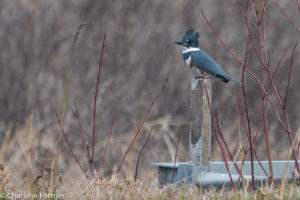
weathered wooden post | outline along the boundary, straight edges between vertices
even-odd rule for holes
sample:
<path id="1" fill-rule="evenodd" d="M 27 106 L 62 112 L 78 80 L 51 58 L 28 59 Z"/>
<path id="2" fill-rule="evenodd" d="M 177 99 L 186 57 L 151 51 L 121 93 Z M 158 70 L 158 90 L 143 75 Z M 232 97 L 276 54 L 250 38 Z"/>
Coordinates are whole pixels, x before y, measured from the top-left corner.
<path id="1" fill-rule="evenodd" d="M 210 160 L 211 154 L 211 120 L 207 97 L 204 85 L 203 80 L 194 78 L 191 82 L 191 96 L 190 111 L 191 115 L 190 124 L 190 164 L 200 166 L 205 166 L 209 167 Z M 212 87 L 211 80 L 206 80 L 206 86 L 208 95 L 211 102 L 212 91 Z"/>

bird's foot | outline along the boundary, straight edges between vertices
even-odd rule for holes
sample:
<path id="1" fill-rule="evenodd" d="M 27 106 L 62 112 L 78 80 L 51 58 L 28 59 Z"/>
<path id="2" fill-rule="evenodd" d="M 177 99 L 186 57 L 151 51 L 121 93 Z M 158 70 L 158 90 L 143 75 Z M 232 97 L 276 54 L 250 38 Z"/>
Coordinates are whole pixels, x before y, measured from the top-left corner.
<path id="1" fill-rule="evenodd" d="M 198 79 L 203 79 L 204 81 L 205 77 L 206 76 L 198 76 L 193 78 Z"/>

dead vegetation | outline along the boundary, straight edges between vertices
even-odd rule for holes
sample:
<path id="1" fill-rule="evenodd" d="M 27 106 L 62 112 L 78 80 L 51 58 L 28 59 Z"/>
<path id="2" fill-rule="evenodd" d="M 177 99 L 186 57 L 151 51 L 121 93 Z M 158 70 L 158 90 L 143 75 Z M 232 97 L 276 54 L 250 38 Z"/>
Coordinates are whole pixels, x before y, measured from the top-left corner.
<path id="1" fill-rule="evenodd" d="M 123 199 L 197 199 L 203 197 L 220 199 L 245 198 L 270 199 L 283 197 L 294 199 L 297 195 L 297 187 L 290 184 L 284 192 L 276 188 L 259 188 L 257 193 L 239 191 L 235 194 L 231 192 L 202 191 L 188 186 L 177 189 L 170 187 L 159 189 L 155 186 L 156 181 L 151 179 L 156 171 L 149 166 L 149 162 L 188 161 L 189 89 L 190 80 L 193 75 L 183 67 L 179 50 L 172 45 L 173 40 L 178 40 L 187 28 L 193 26 L 200 30 L 201 47 L 215 58 L 229 74 L 235 77 L 241 77 L 242 71 L 221 46 L 208 28 L 201 14 L 201 7 L 205 10 L 207 16 L 217 31 L 239 58 L 243 57 L 245 47 L 239 44 L 247 40 L 247 30 L 239 28 L 241 7 L 233 2 L 208 1 L 200 3 L 175 1 L 171 4 L 161 1 L 149 2 L 133 1 L 129 4 L 122 1 L 106 2 L 56 1 L 52 2 L 23 0 L 23 1 L 0 1 L 0 20 L 2 27 L 0 31 L 0 161 L 0 186 L 6 191 L 33 192 L 54 190 L 69 197 L 84 196 L 88 198 Z M 291 25 L 288 21 L 296 22 L 298 11 L 293 3 L 282 1 L 277 6 L 274 2 L 267 5 L 270 11 L 267 16 L 270 34 L 267 49 L 284 49 L 292 47 L 299 36 L 296 23 Z M 240 151 L 242 146 L 247 144 L 245 136 L 233 141 L 240 131 L 236 105 L 233 99 L 233 85 L 214 82 L 212 107 L 220 113 L 225 140 L 232 141 L 229 147 L 232 152 Z M 94 145 L 89 141 L 95 141 L 94 165 L 99 167 L 103 159 L 103 179 L 91 180 L 82 178 L 80 169 L 75 163 L 65 142 L 59 145 L 59 128 L 55 115 L 55 110 L 62 111 L 65 104 L 66 108 L 63 124 L 71 145 L 80 162 L 85 159 L 86 153 L 79 137 L 82 130 L 87 133 L 86 137 L 90 147 Z M 261 106 L 258 97 L 260 93 L 252 82 L 246 89 L 248 95 L 249 112 L 254 132 L 257 131 L 255 149 L 261 160 L 268 158 L 265 146 L 265 137 L 259 126 Z M 275 113 L 269 113 L 268 127 L 270 134 L 270 145 L 276 148 L 270 148 L 273 160 L 287 159 L 290 145 L 288 137 L 282 137 L 284 130 L 277 121 Z M 293 74 L 298 74 L 300 68 L 294 67 L 290 84 L 288 103 L 285 108 L 289 112 L 290 132 L 295 134 L 298 128 L 300 116 L 299 107 L 300 96 L 297 88 L 300 78 Z M 125 160 L 118 176 L 113 175 L 113 166 L 118 166 L 150 104 L 166 77 L 170 79 L 163 95 L 152 108 L 150 117 L 143 125 Z M 93 125 L 94 98 L 99 53 L 104 32 L 108 33 L 102 71 L 97 104 L 97 121 Z M 139 151 L 145 147 L 140 163 L 139 179 L 135 183 L 133 179 Z M 72 39 L 76 34 L 75 30 L 82 22 L 86 23 L 72 52 Z M 76 119 L 69 108 L 74 101 L 77 105 L 82 127 L 78 127 Z M 213 140 L 212 160 L 221 160 L 222 156 L 217 145 Z M 288 74 L 284 67 L 276 75 L 276 82 L 286 81 Z M 114 117 L 115 121 L 106 156 L 102 159 L 107 143 L 111 122 Z M 272 51 L 272 64 L 277 63 L 282 55 L 282 51 Z M 255 51 L 248 54 L 249 66 L 259 66 L 259 62 L 254 62 Z M 49 183 L 54 172 L 57 177 L 54 186 Z M 66 85 L 68 85 L 68 104 L 64 100 Z M 290 58 L 282 59 L 283 66 L 289 66 Z M 146 133 L 152 130 L 150 140 L 145 144 Z M 52 166 L 56 157 L 60 163 L 58 169 Z M 293 62 L 296 67 L 299 63 L 299 57 L 295 56 Z M 176 149 L 178 134 L 183 136 Z M 288 19 L 284 15 L 277 17 L 282 8 Z M 255 19 L 250 18 L 249 23 L 256 23 Z M 250 77 L 245 77 L 245 81 L 251 83 Z M 279 92 L 286 89 L 278 87 Z M 258 67 L 254 73 L 260 73 Z"/>

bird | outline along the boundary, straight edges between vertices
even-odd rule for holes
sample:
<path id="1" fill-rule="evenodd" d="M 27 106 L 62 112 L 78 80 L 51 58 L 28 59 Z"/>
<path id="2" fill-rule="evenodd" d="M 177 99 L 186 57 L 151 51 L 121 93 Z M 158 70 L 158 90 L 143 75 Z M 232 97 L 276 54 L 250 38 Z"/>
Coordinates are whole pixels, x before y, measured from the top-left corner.
<path id="1" fill-rule="evenodd" d="M 181 41 L 173 42 L 176 44 L 181 46 L 182 48 L 182 53 L 183 59 L 188 67 L 194 71 L 200 76 L 194 78 L 199 78 L 204 80 L 207 79 L 217 79 L 227 83 L 230 81 L 232 81 L 240 85 L 242 83 L 238 81 L 229 76 L 215 61 L 213 58 L 199 48 L 199 33 L 195 31 L 195 29 L 194 28 L 190 28 L 185 34 L 182 39 Z"/>

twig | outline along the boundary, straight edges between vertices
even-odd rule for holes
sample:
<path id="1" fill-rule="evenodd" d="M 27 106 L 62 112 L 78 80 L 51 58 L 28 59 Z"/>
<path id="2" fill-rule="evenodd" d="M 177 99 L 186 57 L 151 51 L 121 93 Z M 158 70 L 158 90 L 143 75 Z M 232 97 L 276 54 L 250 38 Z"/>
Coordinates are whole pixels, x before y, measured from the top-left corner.
<path id="1" fill-rule="evenodd" d="M 80 128 L 80 132 L 82 139 L 83 144 L 86 155 L 86 157 L 91 169 L 91 171 L 93 171 L 93 167 L 90 162 L 90 154 L 88 149 L 88 145 L 86 140 L 85 133 L 82 127 L 78 111 L 76 104 L 74 103 L 75 110 L 74 111 L 70 105 L 70 107 L 73 113 L 77 119 L 78 124 Z"/>
<path id="2" fill-rule="evenodd" d="M 89 178 L 90 178 L 87 173 L 86 170 L 85 171 L 82 165 L 81 165 L 77 157 L 74 153 L 69 141 L 65 133 L 60 120 L 56 111 L 55 110 L 56 116 L 56 117 L 60 126 L 62 132 L 64 136 L 70 151 L 71 151 L 72 154 L 77 163 L 88 179 Z"/>
<path id="3" fill-rule="evenodd" d="M 274 30 L 274 27 L 276 27 L 280 20 L 278 18 L 266 31 L 266 33 L 270 32 L 273 28 Z"/>
<path id="4" fill-rule="evenodd" d="M 237 103 L 239 110 L 240 115 L 242 120 L 243 126 L 245 130 L 245 132 L 248 138 L 248 132 L 244 118 L 241 106 L 241 101 L 240 96 L 238 90 L 237 92 Z"/>
<path id="5" fill-rule="evenodd" d="M 138 174 L 138 171 L 139 161 L 142 153 L 147 143 L 153 129 L 153 127 L 152 127 L 148 134 L 148 135 L 139 153 L 136 165 L 135 176 L 134 178 L 135 182 Z"/>
<path id="6" fill-rule="evenodd" d="M 162 187 L 163 185 L 162 180 L 161 180 L 158 167 L 156 167 L 157 174 L 157 178 L 160 185 L 158 186 Z"/>
<path id="7" fill-rule="evenodd" d="M 269 70 L 265 64 L 262 59 L 262 55 L 260 56 L 255 44 L 254 40 L 253 40 L 251 28 L 248 21 L 248 8 L 247 6 L 246 15 L 245 13 L 244 17 L 246 24 L 249 36 L 249 38 L 251 42 L 253 49 L 257 57 L 260 62 L 262 67 L 267 71 L 269 71 Z M 260 29 L 259 32 L 260 36 L 261 48 L 263 48 L 263 46 L 261 40 L 261 29 L 259 28 Z M 263 50 L 260 51 L 263 52 Z M 248 72 L 247 69 L 246 71 Z"/>
<path id="8" fill-rule="evenodd" d="M 272 76 L 271 71 L 268 72 L 269 76 L 270 82 L 266 90 L 267 92 L 269 88 L 272 85 L 274 91 L 276 95 L 278 101 L 281 106 L 283 105 L 281 96 L 273 81 L 275 76 L 282 61 L 285 55 L 286 55 L 287 49 L 286 49 L 283 54 L 278 63 L 273 73 L 273 74 Z M 264 99 L 266 95 L 264 93 L 263 99 Z"/>
<path id="9" fill-rule="evenodd" d="M 277 6 L 285 17 L 286 17 L 290 24 L 291 24 L 298 34 L 300 34 L 300 30 L 299 30 L 291 19 L 286 13 L 280 6 L 277 2 L 276 4 Z M 299 13 L 300 11 L 300 7 L 298 7 L 299 9 Z M 299 1 L 300 0 L 297 0 L 297 4 Z"/>
<path id="10" fill-rule="evenodd" d="M 269 176 L 267 172 L 261 163 L 259 158 L 258 157 L 257 153 L 256 152 L 254 148 L 253 151 L 253 152 L 260 166 L 264 172 L 266 176 Z M 272 163 L 272 160 L 271 161 Z"/>
<path id="11" fill-rule="evenodd" d="M 287 127 L 285 125 L 282 121 L 276 108 L 274 104 L 271 100 L 269 96 L 268 96 L 266 91 L 262 83 L 256 75 L 247 69 L 244 65 L 236 56 L 231 50 L 223 41 L 212 26 L 208 21 L 202 9 L 201 8 L 202 14 L 206 22 L 214 34 L 224 47 L 232 56 L 241 67 L 251 76 L 256 80 L 264 94 L 265 94 L 273 109 L 275 113 L 278 120 L 283 128 L 287 131 L 288 131 Z"/>
<path id="12" fill-rule="evenodd" d="M 138 129 L 136 133 L 124 155 L 122 158 L 122 159 L 116 172 L 117 175 L 118 173 L 119 172 L 126 157 L 134 142 L 141 130 L 153 106 L 156 101 L 161 95 L 165 88 L 166 84 L 168 80 L 167 78 L 160 92 L 155 98 L 152 102 L 147 111 L 143 119 L 140 124 Z"/>
<path id="13" fill-rule="evenodd" d="M 68 100 L 69 89 L 69 85 L 71 74 L 71 70 L 73 62 L 73 58 L 77 41 L 80 34 L 81 29 L 83 28 L 86 23 L 82 23 L 77 29 L 75 36 L 73 40 L 71 54 L 69 64 L 67 67 L 67 72 L 65 80 L 66 81 L 65 86 L 63 103 L 63 107 L 61 113 L 61 122 L 63 125 L 66 108 L 66 107 Z M 56 148 L 56 153 L 53 157 L 53 161 L 51 167 L 53 169 L 57 169 L 58 169 L 59 159 L 58 152 L 60 148 L 62 139 L 62 135 L 60 133 L 58 136 L 58 141 L 57 139 L 55 150 Z M 54 192 L 54 185 L 56 181 L 56 173 L 54 173 L 54 170 L 52 170 L 51 173 L 49 191 L 50 193 Z"/>
<path id="14" fill-rule="evenodd" d="M 171 181 L 171 184 L 173 184 L 173 182 L 175 174 L 175 170 L 177 157 L 178 147 L 181 135 L 179 135 L 178 138 L 176 146 L 175 158 L 174 162 L 173 173 Z"/>
<path id="15" fill-rule="evenodd" d="M 232 154 L 229 149 L 227 144 L 224 138 L 221 127 L 219 116 L 219 114 L 217 114 L 217 125 L 219 134 L 221 138 L 223 144 L 224 144 L 228 154 L 236 170 L 240 176 L 241 177 L 244 179 L 244 177 L 241 170 L 239 169 L 238 165 L 237 165 L 235 160 Z"/>
<path id="16" fill-rule="evenodd" d="M 290 84 L 291 74 L 293 63 L 293 61 L 294 53 L 297 47 L 298 43 L 298 40 L 297 43 L 295 45 L 291 55 L 290 64 L 288 78 L 288 82 L 286 88 L 285 96 L 284 101 L 283 108 L 286 108 L 287 101 L 288 91 Z"/>
<path id="17" fill-rule="evenodd" d="M 286 131 L 289 137 L 290 143 L 293 146 L 291 146 L 295 162 L 295 164 L 297 168 L 298 173 L 300 172 L 300 168 L 298 163 L 298 159 L 297 152 L 295 150 L 294 146 L 294 142 L 291 131 L 288 117 L 286 107 L 288 91 L 288 89 L 290 85 L 290 81 L 291 73 L 293 62 L 293 58 L 295 50 L 298 44 L 298 40 L 292 52 L 290 65 L 288 81 L 286 91 L 285 97 L 285 101 L 282 108 L 284 113 L 285 122 L 286 122 L 287 129 Z"/>
<path id="18" fill-rule="evenodd" d="M 245 59 L 243 71 L 242 76 L 242 93 L 243 93 L 245 109 L 247 122 L 248 126 L 248 137 L 250 148 L 251 167 L 252 179 L 252 183 L 253 191 L 255 191 L 255 186 L 254 169 L 253 151 L 253 146 L 251 134 L 251 126 L 249 114 L 248 109 L 247 99 L 246 94 L 244 80 L 246 65 L 246 59 Z"/>
<path id="19" fill-rule="evenodd" d="M 267 103 L 263 98 L 263 114 L 265 130 L 266 142 L 267 155 L 268 155 L 269 165 L 270 177 L 272 183 L 274 179 L 273 171 L 272 160 L 270 150 L 269 136 L 269 132 L 267 118 Z M 258 161 L 258 157 L 255 152 L 254 152 L 257 159 Z"/>
<path id="20" fill-rule="evenodd" d="M 236 191 L 236 187 L 233 181 L 232 177 L 228 164 L 227 156 L 226 156 L 223 144 L 220 141 L 217 134 L 216 128 L 214 124 L 214 122 L 211 106 L 209 97 L 207 89 L 205 79 L 203 82 L 205 90 L 208 103 L 208 105 L 210 113 L 212 124 L 212 125 L 216 139 L 221 150 L 225 164 L 227 171 L 231 181 L 232 186 L 234 190 L 235 193 Z M 240 176 L 242 176 L 241 173 Z"/>
<path id="21" fill-rule="evenodd" d="M 114 112 L 113 118 L 111 124 L 108 138 L 106 144 L 102 159 L 101 164 L 100 162 L 99 172 L 101 172 L 101 170 L 103 167 L 105 158 L 109 143 L 112 133 L 112 128 L 113 130 L 114 123 L 116 116 L 117 112 Z"/>
<path id="22" fill-rule="evenodd" d="M 102 64 L 104 48 L 105 41 L 106 35 L 106 33 L 104 33 L 104 35 L 102 43 L 102 47 L 100 57 L 99 66 L 98 70 L 97 81 L 95 95 L 94 101 L 93 116 L 93 130 L 92 135 L 93 133 L 92 140 L 92 154 L 90 162 L 93 166 L 94 157 L 95 141 L 95 128 L 96 112 L 96 108 L 98 92 L 100 77 Z M 94 169 L 92 173 L 94 174 Z"/>

